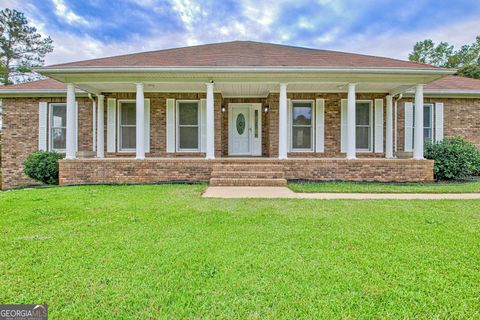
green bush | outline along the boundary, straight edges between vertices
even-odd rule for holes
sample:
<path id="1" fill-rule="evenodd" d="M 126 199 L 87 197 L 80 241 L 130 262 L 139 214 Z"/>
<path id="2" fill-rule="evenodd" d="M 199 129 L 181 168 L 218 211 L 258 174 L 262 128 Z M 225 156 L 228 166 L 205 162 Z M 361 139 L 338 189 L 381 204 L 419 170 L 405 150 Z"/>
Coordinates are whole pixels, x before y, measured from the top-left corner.
<path id="1" fill-rule="evenodd" d="M 475 145 L 460 137 L 449 137 L 440 142 L 432 144 L 432 143 L 427 144 L 425 148 L 425 158 L 434 160 L 434 175 L 437 180 L 461 180 L 471 175 L 480 173 L 480 150 Z"/>
<path id="2" fill-rule="evenodd" d="M 37 151 L 28 156 L 24 163 L 24 173 L 28 176 L 38 181 L 48 184 L 58 184 L 58 179 L 59 175 L 58 170 L 58 160 L 63 158 L 63 155 L 55 152 Z"/>

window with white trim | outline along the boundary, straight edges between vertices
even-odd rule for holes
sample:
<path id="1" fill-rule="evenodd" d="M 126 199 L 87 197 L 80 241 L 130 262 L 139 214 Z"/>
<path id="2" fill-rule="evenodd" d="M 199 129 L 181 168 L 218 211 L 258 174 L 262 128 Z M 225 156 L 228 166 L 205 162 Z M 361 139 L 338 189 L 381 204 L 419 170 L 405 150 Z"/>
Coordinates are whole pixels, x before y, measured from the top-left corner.
<path id="1" fill-rule="evenodd" d="M 424 112 L 423 114 L 424 118 L 423 120 L 424 124 L 423 128 L 424 132 L 424 144 L 429 142 L 433 142 L 433 104 L 424 104 Z M 414 147 L 415 139 L 415 127 L 413 127 L 412 132 L 412 147 Z M 413 122 L 415 125 L 415 103 L 413 106 Z"/>
<path id="2" fill-rule="evenodd" d="M 199 101 L 177 101 L 177 151 L 200 151 L 200 114 Z"/>
<path id="3" fill-rule="evenodd" d="M 313 102 L 296 101 L 292 101 L 292 118 L 291 126 L 292 124 L 291 139 L 291 145 L 293 151 L 312 151 L 313 149 L 313 113 Z"/>
<path id="4" fill-rule="evenodd" d="M 66 103 L 51 103 L 49 112 L 50 116 L 49 121 L 49 135 L 50 137 L 49 146 L 50 151 L 65 152 L 66 148 Z"/>
<path id="5" fill-rule="evenodd" d="M 118 108 L 119 112 L 118 116 L 119 138 L 119 151 L 135 151 L 136 147 L 136 103 L 134 100 L 128 101 L 119 101 L 119 106 Z"/>
<path id="6" fill-rule="evenodd" d="M 355 113 L 356 117 L 356 151 L 372 151 L 372 101 L 356 101 L 356 109 Z"/>

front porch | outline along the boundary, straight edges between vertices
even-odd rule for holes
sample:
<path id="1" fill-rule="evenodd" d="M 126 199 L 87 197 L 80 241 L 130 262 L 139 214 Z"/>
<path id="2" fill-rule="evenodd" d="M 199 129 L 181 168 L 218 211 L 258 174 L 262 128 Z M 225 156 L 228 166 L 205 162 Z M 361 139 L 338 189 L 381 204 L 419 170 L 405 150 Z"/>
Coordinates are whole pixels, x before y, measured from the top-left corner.
<path id="1" fill-rule="evenodd" d="M 152 183 L 171 182 L 212 182 L 216 185 L 260 185 L 284 185 L 287 180 L 332 181 L 336 180 L 353 181 L 404 182 L 428 182 L 433 181 L 433 161 L 429 160 L 397 159 L 355 159 L 351 160 L 335 158 L 297 158 L 285 159 L 253 158 L 225 158 L 208 160 L 200 158 L 149 158 L 141 160 L 129 158 L 92 158 L 88 159 L 64 160 L 59 161 L 60 185 L 93 184 Z"/>
<path id="2" fill-rule="evenodd" d="M 97 78 L 95 83 L 85 76 L 67 85 L 66 122 L 66 160 L 60 162 L 60 184 L 106 183 L 150 183 L 174 181 L 207 182 L 216 185 L 285 185 L 287 180 L 350 181 L 433 181 L 433 163 L 423 159 L 423 130 L 416 130 L 410 138 L 414 147 L 411 159 L 396 159 L 396 147 L 399 137 L 395 135 L 396 95 L 408 88 L 416 88 L 415 126 L 423 125 L 423 87 L 420 75 L 362 74 L 317 78 L 312 75 L 285 75 L 273 81 L 272 75 L 263 75 L 248 79 L 235 75 L 216 74 L 216 81 L 205 81 L 204 76 L 196 75 L 191 79 L 162 79 L 147 79 L 134 83 L 123 80 L 112 83 L 107 82 L 108 78 Z M 75 87 L 94 93 L 91 109 L 76 107 Z M 92 135 L 93 145 L 79 146 L 78 136 L 83 124 L 78 119 L 91 119 L 92 131 L 84 135 Z M 78 157 L 81 151 L 88 151 L 92 158 L 82 159 Z"/>

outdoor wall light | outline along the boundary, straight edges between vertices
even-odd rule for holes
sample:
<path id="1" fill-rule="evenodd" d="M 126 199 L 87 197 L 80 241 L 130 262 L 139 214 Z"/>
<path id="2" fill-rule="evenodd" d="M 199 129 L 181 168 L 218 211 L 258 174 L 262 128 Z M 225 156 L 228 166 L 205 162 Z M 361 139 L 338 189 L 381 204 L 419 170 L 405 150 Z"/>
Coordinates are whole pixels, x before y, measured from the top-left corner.
<path id="1" fill-rule="evenodd" d="M 221 112 L 224 113 L 226 112 L 226 108 L 223 104 L 221 107 Z"/>
<path id="2" fill-rule="evenodd" d="M 268 113 L 269 109 L 269 105 L 265 105 L 264 109 L 264 113 Z"/>

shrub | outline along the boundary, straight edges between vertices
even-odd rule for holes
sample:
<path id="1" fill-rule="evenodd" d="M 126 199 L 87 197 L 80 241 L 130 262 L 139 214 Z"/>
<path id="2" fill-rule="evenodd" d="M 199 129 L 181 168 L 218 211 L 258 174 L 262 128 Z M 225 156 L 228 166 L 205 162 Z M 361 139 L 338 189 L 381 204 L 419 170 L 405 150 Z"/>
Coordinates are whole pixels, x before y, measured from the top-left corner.
<path id="1" fill-rule="evenodd" d="M 437 180 L 458 180 L 463 179 L 473 174 L 480 173 L 480 151 L 475 145 L 460 137 L 449 137 L 440 142 L 434 144 L 430 143 L 425 146 L 425 158 L 434 160 L 434 175 Z"/>
<path id="2" fill-rule="evenodd" d="M 48 184 L 58 184 L 58 160 L 64 156 L 55 152 L 37 151 L 30 154 L 24 162 L 24 173 L 28 176 L 38 181 Z"/>

